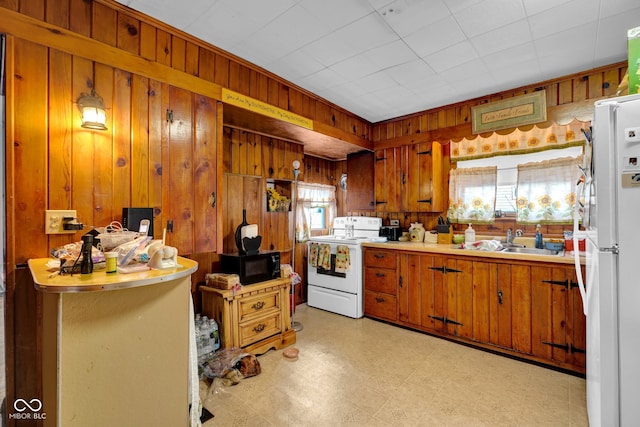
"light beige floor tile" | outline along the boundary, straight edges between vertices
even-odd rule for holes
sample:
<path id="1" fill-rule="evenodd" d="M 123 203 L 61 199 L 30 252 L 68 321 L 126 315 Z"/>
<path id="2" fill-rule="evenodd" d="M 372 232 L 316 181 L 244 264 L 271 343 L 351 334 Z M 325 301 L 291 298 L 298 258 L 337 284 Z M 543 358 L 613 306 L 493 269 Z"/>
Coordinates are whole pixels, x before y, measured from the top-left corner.
<path id="1" fill-rule="evenodd" d="M 203 427 L 230 426 L 431 426 L 587 426 L 584 379 L 461 345 L 366 318 L 353 319 L 304 306 L 298 306 L 295 319 L 303 324 L 304 329 L 298 333 L 295 346 L 300 350 L 298 361 L 284 360 L 281 351 L 272 350 L 259 357 L 262 373 L 256 377 L 244 379 L 236 386 L 201 390 L 205 406 L 216 416 Z"/>

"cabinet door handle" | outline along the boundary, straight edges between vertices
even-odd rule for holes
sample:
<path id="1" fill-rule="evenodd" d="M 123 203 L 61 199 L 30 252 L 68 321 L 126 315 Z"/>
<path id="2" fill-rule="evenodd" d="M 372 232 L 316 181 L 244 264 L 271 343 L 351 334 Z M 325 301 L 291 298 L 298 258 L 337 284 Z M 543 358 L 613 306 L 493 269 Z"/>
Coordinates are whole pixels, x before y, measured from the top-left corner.
<path id="1" fill-rule="evenodd" d="M 498 298 L 499 304 L 503 305 L 503 293 L 500 289 L 497 294 L 498 294 Z"/>
<path id="2" fill-rule="evenodd" d="M 252 307 L 254 310 L 258 310 L 262 309 L 265 305 L 264 301 L 260 301 L 252 305 Z"/>
<path id="3" fill-rule="evenodd" d="M 264 325 L 266 324 L 259 324 L 253 328 L 253 331 L 257 333 L 258 333 L 264 330 L 266 326 Z"/>
<path id="4" fill-rule="evenodd" d="M 403 278 L 401 275 L 399 278 L 399 287 L 401 287 L 402 289 L 403 285 Z"/>
<path id="5" fill-rule="evenodd" d="M 375 254 L 374 257 L 378 259 L 382 259 L 386 256 L 382 254 Z"/>
<path id="6" fill-rule="evenodd" d="M 376 302 L 381 303 L 385 302 L 385 299 L 380 297 L 377 297 L 375 298 Z"/>
<path id="7" fill-rule="evenodd" d="M 376 273 L 376 277 L 385 277 L 385 274 L 378 272 Z"/>

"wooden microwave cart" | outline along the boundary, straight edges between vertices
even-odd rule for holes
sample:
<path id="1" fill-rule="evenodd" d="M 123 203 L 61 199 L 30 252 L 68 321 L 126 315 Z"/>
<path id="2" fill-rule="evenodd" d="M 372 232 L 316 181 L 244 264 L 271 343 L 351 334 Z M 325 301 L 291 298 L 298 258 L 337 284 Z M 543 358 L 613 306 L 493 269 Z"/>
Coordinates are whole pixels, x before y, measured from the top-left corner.
<path id="1" fill-rule="evenodd" d="M 201 286 L 202 300 L 202 314 L 214 319 L 219 323 L 221 342 L 221 348 L 227 348 L 240 347 L 250 353 L 257 355 L 263 354 L 272 348 L 279 349 L 296 343 L 296 335 L 291 326 L 290 307 L 290 278 L 280 278 L 245 286 L 238 289 L 219 289 L 208 286 Z"/>

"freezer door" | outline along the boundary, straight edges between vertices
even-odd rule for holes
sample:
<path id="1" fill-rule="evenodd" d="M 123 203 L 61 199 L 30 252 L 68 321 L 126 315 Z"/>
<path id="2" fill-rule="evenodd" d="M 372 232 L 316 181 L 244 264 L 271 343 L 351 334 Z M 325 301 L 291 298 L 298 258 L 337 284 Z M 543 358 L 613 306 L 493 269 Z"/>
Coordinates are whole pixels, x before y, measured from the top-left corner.
<path id="1" fill-rule="evenodd" d="M 619 391 L 617 315 L 617 292 L 616 255 L 610 252 L 599 252 L 595 242 L 588 238 L 587 243 L 586 285 L 588 310 L 587 321 L 587 352 L 586 356 L 587 396 L 587 406 L 590 425 L 595 426 L 619 426 Z"/>

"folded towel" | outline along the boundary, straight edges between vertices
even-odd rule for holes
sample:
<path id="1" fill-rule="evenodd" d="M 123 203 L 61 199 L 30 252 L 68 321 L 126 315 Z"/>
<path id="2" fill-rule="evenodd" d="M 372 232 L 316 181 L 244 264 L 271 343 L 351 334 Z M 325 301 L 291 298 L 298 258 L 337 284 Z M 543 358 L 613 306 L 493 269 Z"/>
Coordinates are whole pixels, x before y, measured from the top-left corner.
<path id="1" fill-rule="evenodd" d="M 319 246 L 317 267 L 322 268 L 328 270 L 331 268 L 331 248 L 329 244 L 320 244 Z"/>
<path id="2" fill-rule="evenodd" d="M 345 273 L 349 270 L 350 266 L 350 258 L 349 247 L 345 245 L 338 245 L 336 249 L 336 258 L 335 271 L 341 273 Z"/>
<path id="3" fill-rule="evenodd" d="M 312 267 L 317 267 L 318 263 L 318 253 L 319 247 L 318 243 L 311 243 L 310 246 L 309 261 Z"/>

